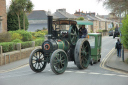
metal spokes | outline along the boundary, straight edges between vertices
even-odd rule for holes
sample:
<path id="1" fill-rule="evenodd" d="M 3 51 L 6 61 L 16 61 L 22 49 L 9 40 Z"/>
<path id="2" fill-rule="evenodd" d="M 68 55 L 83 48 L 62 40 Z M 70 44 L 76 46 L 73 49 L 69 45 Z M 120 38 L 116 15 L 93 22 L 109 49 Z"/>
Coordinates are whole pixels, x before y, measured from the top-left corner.
<path id="1" fill-rule="evenodd" d="M 80 39 L 77 41 L 74 54 L 75 54 L 75 60 L 76 64 L 79 69 L 84 69 L 88 67 L 90 60 L 91 51 L 89 41 L 88 43 L 87 39 L 82 39 L 84 38 Z"/>
<path id="2" fill-rule="evenodd" d="M 63 54 L 59 53 L 57 53 L 54 59 L 54 67 L 57 71 L 61 71 L 64 67 L 65 63 L 65 59 Z"/>
<path id="3" fill-rule="evenodd" d="M 37 69 L 41 69 L 43 67 L 44 63 L 45 62 L 41 62 L 44 61 L 44 57 L 42 53 L 41 52 L 37 52 L 33 55 L 32 59 L 32 63 L 34 68 Z"/>
<path id="4" fill-rule="evenodd" d="M 68 61 L 67 56 L 65 52 L 66 51 L 64 51 L 60 49 L 56 50 L 55 50 L 52 55 L 51 58 L 50 63 L 52 71 L 56 74 L 60 74 L 64 72 L 66 70 Z"/>
<path id="5" fill-rule="evenodd" d="M 46 66 L 47 61 L 46 60 L 43 54 L 42 49 L 35 49 L 31 54 L 29 59 L 29 63 L 32 70 L 36 72 L 40 72 L 43 71 Z"/>
<path id="6" fill-rule="evenodd" d="M 71 44 L 74 45 L 76 44 L 78 37 L 78 31 L 76 26 L 71 26 L 69 30 L 69 39 Z"/>
<path id="7" fill-rule="evenodd" d="M 76 28 L 72 28 L 71 33 L 71 41 L 74 45 L 76 43 L 77 39 L 77 35 Z"/>
<path id="8" fill-rule="evenodd" d="M 87 65 L 89 57 L 89 51 L 88 47 L 89 49 L 88 45 L 89 46 L 87 42 L 84 42 L 81 47 L 81 62 L 84 68 L 86 65 Z"/>

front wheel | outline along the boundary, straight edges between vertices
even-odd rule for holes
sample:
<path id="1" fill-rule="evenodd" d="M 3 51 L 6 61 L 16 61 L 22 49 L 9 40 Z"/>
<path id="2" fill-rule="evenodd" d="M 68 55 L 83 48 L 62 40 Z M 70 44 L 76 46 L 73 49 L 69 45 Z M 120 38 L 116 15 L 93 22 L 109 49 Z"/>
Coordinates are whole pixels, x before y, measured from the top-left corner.
<path id="1" fill-rule="evenodd" d="M 44 57 L 42 49 L 35 49 L 35 51 L 34 49 L 30 55 L 29 59 L 29 63 L 30 67 L 34 72 L 40 72 L 44 70 L 46 66 L 47 63 L 45 57 Z"/>
<path id="2" fill-rule="evenodd" d="M 52 70 L 55 74 L 60 74 L 64 73 L 67 67 L 68 61 L 67 55 L 66 54 L 64 50 L 59 49 L 57 50 L 56 50 L 52 53 L 50 61 L 50 65 Z"/>

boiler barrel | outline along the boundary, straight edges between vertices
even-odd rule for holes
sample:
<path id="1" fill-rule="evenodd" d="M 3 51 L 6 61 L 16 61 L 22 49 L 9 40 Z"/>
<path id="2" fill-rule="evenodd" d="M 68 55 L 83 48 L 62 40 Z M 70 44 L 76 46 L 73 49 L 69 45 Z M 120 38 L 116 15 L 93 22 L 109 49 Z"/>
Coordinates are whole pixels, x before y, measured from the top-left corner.
<path id="1" fill-rule="evenodd" d="M 59 41 L 57 40 L 58 49 L 62 49 L 66 51 L 70 48 L 70 44 L 67 40 Z"/>

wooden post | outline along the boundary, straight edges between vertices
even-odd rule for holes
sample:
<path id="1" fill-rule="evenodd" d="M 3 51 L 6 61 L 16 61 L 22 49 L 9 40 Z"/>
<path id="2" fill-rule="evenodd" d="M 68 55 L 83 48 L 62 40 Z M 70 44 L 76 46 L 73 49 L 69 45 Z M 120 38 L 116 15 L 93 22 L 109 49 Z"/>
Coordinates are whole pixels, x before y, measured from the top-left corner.
<path id="1" fill-rule="evenodd" d="M 20 58 L 21 60 L 21 43 L 17 43 L 17 50 L 19 50 L 20 52 Z"/>
<path id="2" fill-rule="evenodd" d="M 32 48 L 33 46 L 35 50 L 35 41 L 32 41 Z"/>
<path id="3" fill-rule="evenodd" d="M 0 46 L 0 65 L 2 65 L 2 46 Z"/>

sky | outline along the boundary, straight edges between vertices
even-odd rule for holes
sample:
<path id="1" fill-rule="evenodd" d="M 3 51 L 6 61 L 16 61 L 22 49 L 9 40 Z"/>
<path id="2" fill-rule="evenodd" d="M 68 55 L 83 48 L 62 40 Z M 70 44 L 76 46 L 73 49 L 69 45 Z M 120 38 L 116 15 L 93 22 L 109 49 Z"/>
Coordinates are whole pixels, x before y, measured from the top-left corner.
<path id="1" fill-rule="evenodd" d="M 103 6 L 103 2 L 98 3 L 97 0 L 31 0 L 34 5 L 33 11 L 34 10 L 40 10 L 51 11 L 51 13 L 54 13 L 56 10 L 57 9 L 65 8 L 67 13 L 73 14 L 80 9 L 80 11 L 82 11 L 86 13 L 87 12 L 95 12 L 96 14 L 98 13 L 100 15 L 107 15 L 111 12 L 110 11 L 105 9 Z M 6 0 L 6 6 L 9 7 L 11 0 Z"/>

